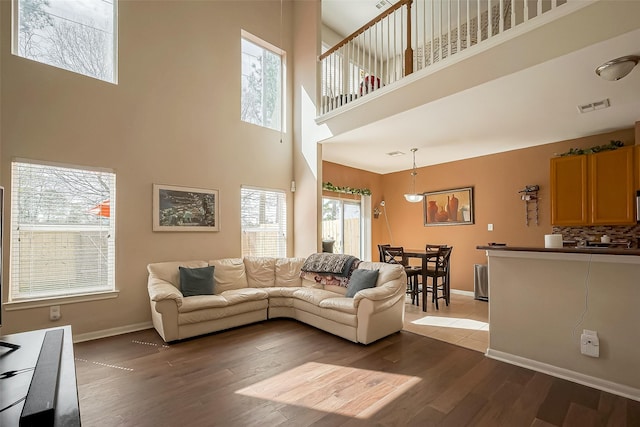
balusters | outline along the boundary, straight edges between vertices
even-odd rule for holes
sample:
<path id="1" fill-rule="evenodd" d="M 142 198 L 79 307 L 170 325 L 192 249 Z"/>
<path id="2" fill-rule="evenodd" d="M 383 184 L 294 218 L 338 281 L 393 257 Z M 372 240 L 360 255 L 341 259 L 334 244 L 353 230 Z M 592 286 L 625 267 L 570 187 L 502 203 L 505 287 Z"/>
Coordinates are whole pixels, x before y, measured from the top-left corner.
<path id="1" fill-rule="evenodd" d="M 414 72 L 421 70 L 507 30 L 515 27 L 565 4 L 565 0 L 522 0 L 398 0 L 390 8 L 320 56 L 321 65 L 319 69 L 322 74 L 319 78 L 321 99 L 318 110 L 320 114 L 325 114 L 381 87 L 393 83 Z"/>

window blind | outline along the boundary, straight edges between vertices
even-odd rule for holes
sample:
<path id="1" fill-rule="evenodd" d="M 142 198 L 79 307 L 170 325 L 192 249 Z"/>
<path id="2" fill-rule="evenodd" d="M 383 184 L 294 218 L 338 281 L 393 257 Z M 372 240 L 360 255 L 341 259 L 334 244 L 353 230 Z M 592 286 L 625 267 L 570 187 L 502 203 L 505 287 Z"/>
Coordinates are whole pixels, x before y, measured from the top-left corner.
<path id="1" fill-rule="evenodd" d="M 286 257 L 287 228 L 286 207 L 286 195 L 284 191 L 242 187 L 241 192 L 241 212 L 242 254 L 244 256 Z"/>
<path id="2" fill-rule="evenodd" d="M 74 167 L 17 161 L 12 163 L 10 300 L 15 301 L 110 291 L 115 290 L 115 175 L 112 171 L 82 169 Z"/>

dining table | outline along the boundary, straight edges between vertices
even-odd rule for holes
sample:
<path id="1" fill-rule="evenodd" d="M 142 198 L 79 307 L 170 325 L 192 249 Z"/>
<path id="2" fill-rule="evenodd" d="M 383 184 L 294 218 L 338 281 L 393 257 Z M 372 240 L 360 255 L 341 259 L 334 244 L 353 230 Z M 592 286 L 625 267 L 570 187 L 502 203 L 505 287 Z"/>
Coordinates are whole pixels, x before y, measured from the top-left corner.
<path id="1" fill-rule="evenodd" d="M 404 252 L 405 257 L 410 258 L 421 259 L 422 275 L 422 302 L 422 310 L 426 312 L 427 310 L 426 300 L 427 292 L 427 267 L 429 259 L 437 257 L 439 252 L 437 249 L 430 250 L 422 249 L 405 249 Z"/>

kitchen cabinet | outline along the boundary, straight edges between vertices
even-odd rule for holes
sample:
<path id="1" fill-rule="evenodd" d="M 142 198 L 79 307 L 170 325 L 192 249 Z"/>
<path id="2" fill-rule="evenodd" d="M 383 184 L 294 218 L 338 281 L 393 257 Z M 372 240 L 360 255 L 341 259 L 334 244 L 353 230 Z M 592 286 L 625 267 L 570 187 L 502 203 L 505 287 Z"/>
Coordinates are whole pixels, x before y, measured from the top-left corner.
<path id="1" fill-rule="evenodd" d="M 562 157 L 551 159 L 551 225 L 622 225 L 635 223 L 635 185 L 634 148 L 630 146 L 595 154 Z"/>
<path id="2" fill-rule="evenodd" d="M 564 226 L 565 225 L 584 225 L 588 223 L 588 213 L 587 170 L 588 164 L 586 155 L 560 157 L 551 159 L 551 165 L 550 169 L 551 173 L 550 183 L 551 191 L 551 221 L 552 225 Z"/>

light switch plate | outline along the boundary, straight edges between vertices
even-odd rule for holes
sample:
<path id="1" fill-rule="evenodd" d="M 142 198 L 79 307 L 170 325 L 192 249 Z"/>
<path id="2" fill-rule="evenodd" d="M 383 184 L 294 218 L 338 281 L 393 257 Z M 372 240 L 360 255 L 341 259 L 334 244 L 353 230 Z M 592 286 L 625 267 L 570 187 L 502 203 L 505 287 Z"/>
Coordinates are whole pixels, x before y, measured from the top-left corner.
<path id="1" fill-rule="evenodd" d="M 488 224 L 487 226 L 487 230 L 489 231 L 493 231 L 493 224 Z"/>

